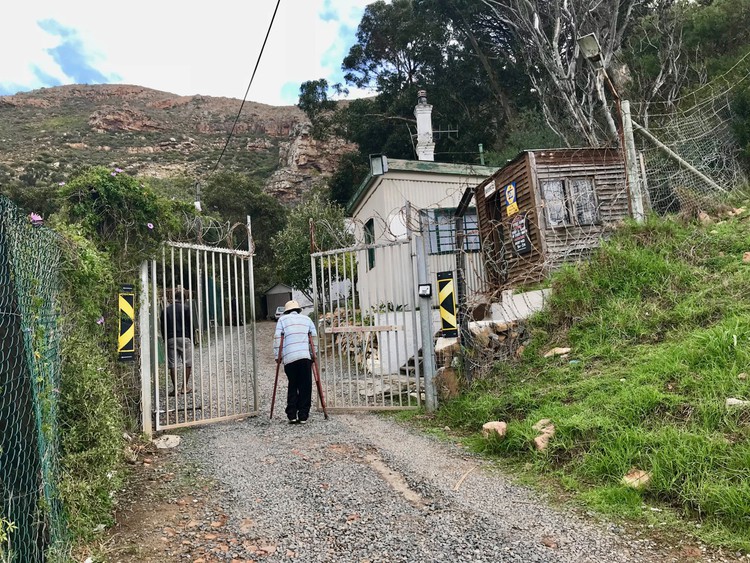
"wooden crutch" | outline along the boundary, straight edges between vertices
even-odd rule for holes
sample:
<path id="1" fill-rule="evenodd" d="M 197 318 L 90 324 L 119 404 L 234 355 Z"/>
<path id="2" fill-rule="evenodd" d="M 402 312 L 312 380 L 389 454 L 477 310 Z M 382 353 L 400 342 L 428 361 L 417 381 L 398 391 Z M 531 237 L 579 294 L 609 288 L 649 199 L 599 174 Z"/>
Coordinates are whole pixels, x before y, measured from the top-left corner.
<path id="1" fill-rule="evenodd" d="M 272 400 L 270 412 L 269 420 L 272 419 L 273 415 L 277 388 L 279 373 L 280 366 L 282 362 L 283 344 L 284 338 L 284 334 L 282 333 L 280 338 L 279 351 L 277 361 L 275 380 L 273 390 Z"/>
<path id="2" fill-rule="evenodd" d="M 328 420 L 328 415 L 326 410 L 326 406 L 322 388 L 315 349 L 311 333 L 308 333 L 312 360 L 313 370 L 314 375 L 319 396 L 325 419 Z"/>

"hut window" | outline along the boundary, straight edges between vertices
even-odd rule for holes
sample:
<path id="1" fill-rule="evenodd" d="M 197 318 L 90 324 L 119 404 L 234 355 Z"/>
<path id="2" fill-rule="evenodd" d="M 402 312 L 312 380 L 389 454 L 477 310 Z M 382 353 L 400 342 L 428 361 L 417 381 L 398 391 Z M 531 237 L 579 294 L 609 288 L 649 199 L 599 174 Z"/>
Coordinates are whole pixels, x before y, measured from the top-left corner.
<path id="1" fill-rule="evenodd" d="M 590 225 L 598 222 L 598 216 L 594 183 L 592 178 L 567 178 L 561 179 L 542 180 L 541 185 L 548 228 L 555 228 L 572 225 Z"/>
<path id="2" fill-rule="evenodd" d="M 455 209 L 451 208 L 441 208 L 421 211 L 429 230 L 430 254 L 438 254 L 454 252 L 456 248 Z M 468 252 L 476 252 L 480 250 L 480 240 L 478 226 L 478 221 L 476 209 L 468 209 L 463 217 L 464 237 L 464 249 Z"/>
<path id="3" fill-rule="evenodd" d="M 371 218 L 365 223 L 364 228 L 364 241 L 366 245 L 374 244 L 374 219 Z M 367 248 L 367 267 L 368 271 L 374 268 L 375 264 L 375 248 Z"/>
<path id="4" fill-rule="evenodd" d="M 598 217 L 594 185 L 592 178 L 578 178 L 569 180 L 570 190 L 569 197 L 571 201 L 571 209 L 575 222 L 580 225 L 586 225 L 598 223 Z"/>

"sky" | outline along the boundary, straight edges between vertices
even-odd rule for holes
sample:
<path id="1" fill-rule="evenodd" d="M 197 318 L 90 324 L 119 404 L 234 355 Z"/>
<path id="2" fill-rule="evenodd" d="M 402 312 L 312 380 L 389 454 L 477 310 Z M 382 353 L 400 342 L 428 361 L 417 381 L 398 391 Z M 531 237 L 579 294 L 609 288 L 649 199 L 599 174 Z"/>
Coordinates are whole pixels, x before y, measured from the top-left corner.
<path id="1" fill-rule="evenodd" d="M 41 88 L 67 84 L 132 84 L 181 95 L 221 96 L 240 99 L 244 97 L 278 0 L 211 0 L 199 3 L 169 0 L 131 0 L 114 4 L 82 0 L 21 0 L 0 17 L 0 96 Z M 343 82 L 341 62 L 355 41 L 355 34 L 365 6 L 374 0 L 281 0 L 258 70 L 246 100 L 275 105 L 297 104 L 301 82 L 325 78 L 332 84 Z M 366 94 L 352 91 L 351 98 Z"/>

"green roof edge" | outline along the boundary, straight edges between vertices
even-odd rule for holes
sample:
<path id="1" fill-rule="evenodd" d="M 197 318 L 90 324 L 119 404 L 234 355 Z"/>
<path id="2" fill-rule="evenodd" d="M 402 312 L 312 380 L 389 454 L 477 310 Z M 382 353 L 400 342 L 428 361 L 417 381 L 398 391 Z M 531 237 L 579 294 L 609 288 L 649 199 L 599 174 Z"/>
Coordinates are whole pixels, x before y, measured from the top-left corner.
<path id="1" fill-rule="evenodd" d="M 489 177 L 497 171 L 497 167 L 468 164 L 442 163 L 430 161 L 419 161 L 398 159 L 388 160 L 388 171 L 427 172 L 471 176 Z M 361 200 L 375 177 L 370 173 L 368 173 L 346 205 L 346 209 L 347 215 L 351 216 L 353 210 Z"/>

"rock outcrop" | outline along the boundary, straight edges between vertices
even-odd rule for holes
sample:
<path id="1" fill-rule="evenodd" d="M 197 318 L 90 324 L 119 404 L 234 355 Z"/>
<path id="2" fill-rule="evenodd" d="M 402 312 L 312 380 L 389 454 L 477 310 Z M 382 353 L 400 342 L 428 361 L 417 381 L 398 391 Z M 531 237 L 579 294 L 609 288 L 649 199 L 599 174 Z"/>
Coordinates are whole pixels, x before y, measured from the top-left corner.
<path id="1" fill-rule="evenodd" d="M 301 200 L 306 192 L 325 181 L 335 170 L 343 153 L 356 149 L 354 145 L 335 138 L 322 141 L 311 138 L 309 121 L 297 106 L 273 106 L 228 98 L 204 96 L 181 96 L 132 85 L 67 85 L 0 97 L 0 139 L 3 143 L 0 167 L 6 166 L 9 181 L 20 180 L 27 168 L 34 169 L 37 177 L 49 161 L 61 163 L 56 170 L 55 181 L 63 180 L 81 165 L 95 164 L 114 165 L 139 176 L 166 179 L 177 176 L 192 176 L 199 180 L 216 167 L 218 155 L 222 154 L 221 169 L 260 176 L 268 192 L 281 201 L 291 205 Z"/>

